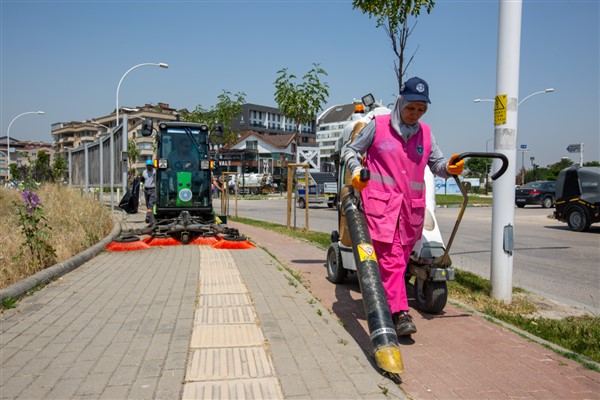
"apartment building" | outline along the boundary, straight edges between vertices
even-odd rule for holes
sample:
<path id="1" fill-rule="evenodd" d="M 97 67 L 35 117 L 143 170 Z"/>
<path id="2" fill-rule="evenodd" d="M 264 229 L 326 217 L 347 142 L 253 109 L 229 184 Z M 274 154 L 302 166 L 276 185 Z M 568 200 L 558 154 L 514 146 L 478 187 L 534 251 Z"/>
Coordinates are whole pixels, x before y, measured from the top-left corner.
<path id="1" fill-rule="evenodd" d="M 43 142 L 26 141 L 22 141 L 14 137 L 10 136 L 10 161 L 7 156 L 8 152 L 7 140 L 7 136 L 0 137 L 0 183 L 7 183 L 9 168 L 9 164 L 16 164 L 17 167 L 30 165 L 35 162 L 40 151 L 44 151 L 49 156 L 49 160 L 52 165 L 55 155 L 55 150 L 52 144 Z"/>
<path id="2" fill-rule="evenodd" d="M 350 104 L 335 105 L 325 110 L 317 119 L 316 143 L 320 150 L 320 164 L 323 172 L 335 172 L 335 165 L 332 156 L 338 149 L 338 141 L 341 139 L 344 128 L 350 123 L 352 115 L 355 111 L 355 106 L 362 103 L 355 102 Z"/>
<path id="3" fill-rule="evenodd" d="M 128 126 L 129 140 L 134 141 L 139 154 L 136 161 L 131 167 L 141 173 L 145 168 L 145 160 L 153 158 L 155 145 L 152 137 L 142 137 L 141 132 L 141 120 L 150 120 L 155 128 L 160 121 L 172 121 L 178 118 L 179 112 L 165 103 L 160 103 L 156 105 L 148 104 L 134 108 L 120 107 L 120 120 L 125 113 L 128 118 Z M 58 153 L 66 154 L 69 149 L 74 149 L 97 140 L 103 135 L 107 135 L 116 125 L 115 112 L 108 115 L 81 122 L 61 122 L 53 124 L 51 128 L 51 134 Z"/>
<path id="4" fill-rule="evenodd" d="M 250 130 L 261 134 L 264 136 L 288 135 L 296 133 L 298 129 L 297 125 L 293 119 L 285 117 L 278 108 L 259 105 L 250 103 L 247 103 L 242 106 L 242 113 L 239 118 L 231 121 L 231 127 L 232 131 L 246 131 Z M 316 120 L 301 126 L 300 133 L 298 137 L 298 146 L 316 146 Z"/>

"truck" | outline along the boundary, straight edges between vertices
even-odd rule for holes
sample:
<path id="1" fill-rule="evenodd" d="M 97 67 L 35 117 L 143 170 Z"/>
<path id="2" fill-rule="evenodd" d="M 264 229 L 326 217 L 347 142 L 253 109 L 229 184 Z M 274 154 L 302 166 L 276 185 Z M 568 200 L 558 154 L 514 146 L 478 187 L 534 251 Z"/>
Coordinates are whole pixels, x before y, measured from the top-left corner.
<path id="1" fill-rule="evenodd" d="M 330 172 L 309 172 L 308 176 L 309 180 L 308 204 L 326 204 L 330 208 L 337 206 L 337 181 L 334 173 Z M 296 176 L 297 184 L 297 206 L 300 208 L 306 208 L 306 200 L 305 189 L 306 185 L 305 180 L 305 173 L 302 171 L 298 171 Z"/>
<path id="2" fill-rule="evenodd" d="M 272 175 L 267 173 L 244 173 L 246 174 L 231 175 L 228 182 L 228 189 L 230 194 L 235 194 L 236 186 L 236 181 L 237 183 L 238 193 L 243 194 L 254 194 L 254 195 L 271 193 L 275 191 L 275 187 Z"/>

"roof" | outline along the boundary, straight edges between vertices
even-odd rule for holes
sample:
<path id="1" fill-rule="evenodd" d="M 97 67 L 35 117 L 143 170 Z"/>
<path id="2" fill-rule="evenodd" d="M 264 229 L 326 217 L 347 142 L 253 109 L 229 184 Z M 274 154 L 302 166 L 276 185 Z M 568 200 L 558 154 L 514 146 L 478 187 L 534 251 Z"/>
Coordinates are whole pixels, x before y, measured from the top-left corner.
<path id="1" fill-rule="evenodd" d="M 250 136 L 254 136 L 261 140 L 270 144 L 278 148 L 284 149 L 290 145 L 295 135 L 293 134 L 264 135 L 260 133 L 253 131 L 242 131 L 239 139 L 234 143 L 237 144 L 245 140 Z"/>
<path id="2" fill-rule="evenodd" d="M 325 111 L 320 117 L 318 121 L 319 124 L 324 124 L 350 120 L 351 117 L 354 112 L 355 102 L 350 104 L 346 104 L 333 106 L 328 110 Z"/>

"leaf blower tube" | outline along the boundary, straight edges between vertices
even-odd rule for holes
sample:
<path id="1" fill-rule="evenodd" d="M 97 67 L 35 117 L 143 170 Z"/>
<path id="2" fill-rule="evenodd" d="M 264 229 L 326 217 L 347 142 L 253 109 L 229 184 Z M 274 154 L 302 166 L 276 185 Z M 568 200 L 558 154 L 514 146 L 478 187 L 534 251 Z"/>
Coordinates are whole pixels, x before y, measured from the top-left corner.
<path id="1" fill-rule="evenodd" d="M 352 243 L 353 252 L 367 319 L 368 326 L 377 366 L 387 372 L 398 374 L 404 371 L 402 359 L 394 326 L 381 279 L 377 260 L 363 212 L 357 208 L 353 190 L 351 186 L 346 195 L 342 198 L 348 229 Z"/>

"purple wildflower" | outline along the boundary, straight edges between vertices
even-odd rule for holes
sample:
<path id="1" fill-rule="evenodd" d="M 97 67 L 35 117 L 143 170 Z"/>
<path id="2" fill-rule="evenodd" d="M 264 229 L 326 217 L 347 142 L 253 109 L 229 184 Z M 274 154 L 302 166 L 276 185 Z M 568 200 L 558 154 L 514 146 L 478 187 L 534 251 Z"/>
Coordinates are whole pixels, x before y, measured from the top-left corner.
<path id="1" fill-rule="evenodd" d="M 40 199 L 39 199 L 38 195 L 31 191 L 27 189 L 23 191 L 22 197 L 25 202 L 25 204 L 26 212 L 30 214 L 39 206 L 41 205 Z"/>

